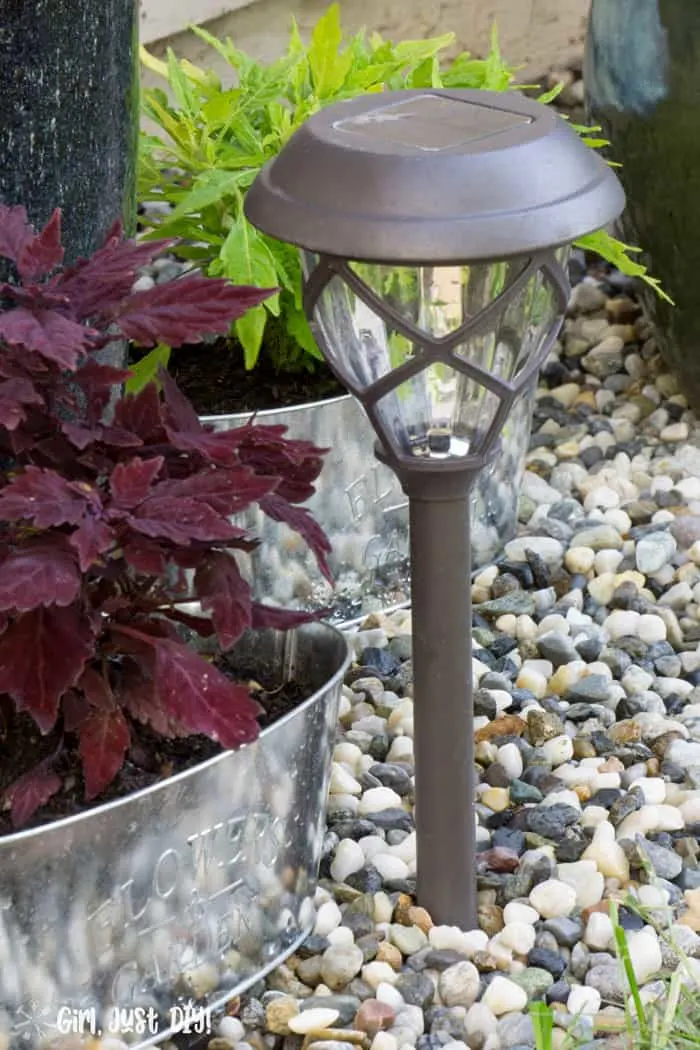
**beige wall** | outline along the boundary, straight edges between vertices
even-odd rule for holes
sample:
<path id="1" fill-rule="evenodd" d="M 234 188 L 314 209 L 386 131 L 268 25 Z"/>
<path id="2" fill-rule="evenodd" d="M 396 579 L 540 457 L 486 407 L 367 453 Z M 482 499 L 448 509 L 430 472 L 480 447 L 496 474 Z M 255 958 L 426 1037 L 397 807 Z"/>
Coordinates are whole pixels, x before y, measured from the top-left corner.
<path id="1" fill-rule="evenodd" d="M 481 55 L 487 47 L 491 23 L 495 16 L 498 22 L 503 54 L 511 62 L 525 65 L 524 74 L 540 74 L 555 66 L 561 66 L 580 52 L 589 0 L 341 0 L 342 21 L 347 31 L 353 32 L 364 26 L 395 40 L 426 37 L 452 31 L 456 33 L 459 49 Z M 171 26 L 185 23 L 188 18 L 200 21 L 210 18 L 212 11 L 227 9 L 231 13 L 207 22 L 207 28 L 218 36 L 232 36 L 237 46 L 260 59 L 275 58 L 285 49 L 291 14 L 295 15 L 305 36 L 328 5 L 327 0 L 142 0 L 142 38 L 153 52 L 160 55 L 169 43 L 179 56 L 203 65 L 215 67 L 225 77 L 227 66 L 190 32 L 180 32 L 164 41 L 151 42 Z M 147 72 L 143 79 L 150 85 L 156 80 Z"/>

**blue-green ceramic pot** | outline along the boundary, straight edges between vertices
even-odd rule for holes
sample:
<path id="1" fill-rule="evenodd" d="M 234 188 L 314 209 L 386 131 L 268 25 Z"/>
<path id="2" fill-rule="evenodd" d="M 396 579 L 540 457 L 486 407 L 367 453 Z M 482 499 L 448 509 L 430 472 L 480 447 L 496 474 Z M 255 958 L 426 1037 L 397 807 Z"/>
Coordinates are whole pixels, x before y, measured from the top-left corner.
<path id="1" fill-rule="evenodd" d="M 611 156 L 623 165 L 619 173 L 629 202 L 620 233 L 629 243 L 644 245 L 647 264 L 676 302 L 675 309 L 660 301 L 653 292 L 645 291 L 646 309 L 657 325 L 659 344 L 668 363 L 682 381 L 682 389 L 695 408 L 700 408 L 700 0 L 592 0 L 584 68 L 589 117 L 599 123 L 612 144 Z"/>

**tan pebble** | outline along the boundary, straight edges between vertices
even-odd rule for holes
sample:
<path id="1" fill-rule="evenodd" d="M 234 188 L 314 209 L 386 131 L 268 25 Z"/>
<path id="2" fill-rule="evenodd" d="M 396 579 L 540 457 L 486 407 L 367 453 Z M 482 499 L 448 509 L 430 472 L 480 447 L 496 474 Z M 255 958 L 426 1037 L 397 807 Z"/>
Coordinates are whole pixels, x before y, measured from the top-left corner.
<path id="1" fill-rule="evenodd" d="M 500 932 L 504 927 L 503 910 L 499 906 L 495 905 L 483 905 L 478 908 L 478 927 L 491 937 Z"/>
<path id="2" fill-rule="evenodd" d="M 494 720 L 480 730 L 474 735 L 474 739 L 477 743 L 486 740 L 488 740 L 495 736 L 506 736 L 511 735 L 522 736 L 525 731 L 526 725 L 525 721 L 517 715 L 508 715 Z"/>
<path id="3" fill-rule="evenodd" d="M 410 926 L 413 925 L 409 916 L 410 909 L 414 906 L 414 901 L 412 897 L 404 893 L 400 893 L 395 907 L 393 921 L 402 925 Z"/>
<path id="4" fill-rule="evenodd" d="M 608 734 L 614 743 L 625 743 L 638 742 L 641 738 L 641 727 L 636 723 L 630 720 L 623 720 L 609 728 Z"/>
<path id="5" fill-rule="evenodd" d="M 299 1008 L 295 1000 L 290 997 L 283 997 L 271 1001 L 267 1006 L 265 1012 L 265 1017 L 266 1027 L 271 1033 L 275 1034 L 286 1035 L 290 1034 L 288 1023 L 290 1019 L 299 1013 Z"/>
<path id="6" fill-rule="evenodd" d="M 623 773 L 625 768 L 623 763 L 615 756 L 610 756 L 602 765 L 598 767 L 598 772 L 603 773 L 618 772 Z"/>
<path id="7" fill-rule="evenodd" d="M 418 906 L 412 906 L 408 912 L 408 917 L 412 925 L 416 926 L 427 934 L 434 924 L 430 915 L 425 908 Z"/>
<path id="8" fill-rule="evenodd" d="M 401 952 L 396 946 L 388 941 L 381 941 L 377 947 L 376 961 L 388 963 L 392 968 L 398 972 L 401 970 L 403 959 Z"/>
<path id="9" fill-rule="evenodd" d="M 472 961 L 480 972 L 496 972 L 500 967 L 499 962 L 487 951 L 479 951 L 474 954 Z"/>
<path id="10" fill-rule="evenodd" d="M 510 801 L 509 789 L 497 787 L 489 787 L 481 796 L 480 801 L 491 810 L 495 812 L 502 812 L 508 808 Z"/>
<path id="11" fill-rule="evenodd" d="M 577 396 L 573 402 L 572 407 L 588 406 L 594 409 L 596 408 L 595 394 L 593 390 L 587 389 L 584 390 Z"/>
<path id="12" fill-rule="evenodd" d="M 647 760 L 646 767 L 647 775 L 651 777 L 656 777 L 660 775 L 661 763 L 657 757 L 653 757 Z"/>
<path id="13" fill-rule="evenodd" d="M 591 796 L 591 790 L 588 784 L 579 784 L 574 787 L 574 791 L 581 803 L 587 802 Z"/>

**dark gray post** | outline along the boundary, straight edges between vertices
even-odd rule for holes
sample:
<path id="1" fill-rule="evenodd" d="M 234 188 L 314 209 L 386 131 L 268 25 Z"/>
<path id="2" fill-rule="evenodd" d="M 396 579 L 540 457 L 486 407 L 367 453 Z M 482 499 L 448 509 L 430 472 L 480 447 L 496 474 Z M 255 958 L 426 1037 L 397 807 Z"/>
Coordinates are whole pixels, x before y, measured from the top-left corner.
<path id="1" fill-rule="evenodd" d="M 0 0 L 0 143 L 3 151 L 0 166 L 0 201 L 9 205 L 24 205 L 33 224 L 42 226 L 57 206 L 63 210 L 63 236 L 67 262 L 91 252 L 100 243 L 115 218 L 122 215 L 129 234 L 135 230 L 135 176 L 138 123 L 138 41 L 137 0 Z"/>
<path id="2" fill-rule="evenodd" d="M 398 468 L 397 473 L 410 504 L 411 588 L 414 696 L 414 747 L 416 784 L 417 898 L 437 924 L 457 925 L 468 931 L 477 927 L 474 812 L 475 795 L 471 625 L 470 489 L 475 474 L 457 470 L 431 473 Z"/>

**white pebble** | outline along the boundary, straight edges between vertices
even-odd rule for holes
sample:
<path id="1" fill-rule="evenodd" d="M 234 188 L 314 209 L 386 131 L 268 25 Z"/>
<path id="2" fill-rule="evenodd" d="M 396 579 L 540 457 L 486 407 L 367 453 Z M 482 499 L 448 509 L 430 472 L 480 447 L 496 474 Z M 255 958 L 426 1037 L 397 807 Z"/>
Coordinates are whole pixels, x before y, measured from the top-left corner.
<path id="1" fill-rule="evenodd" d="M 360 815 L 368 815 L 392 808 L 402 808 L 402 798 L 393 789 L 386 787 L 378 787 L 376 788 L 371 788 L 365 791 L 360 801 L 359 810 Z"/>
<path id="2" fill-rule="evenodd" d="M 349 927 L 342 925 L 333 930 L 327 935 L 328 943 L 336 947 L 346 947 L 354 944 L 354 937 L 352 931 Z"/>
<path id="3" fill-rule="evenodd" d="M 539 914 L 535 909 L 524 903 L 517 901 L 510 901 L 505 906 L 503 910 L 503 918 L 506 925 L 513 923 L 526 923 L 533 926 L 540 918 Z"/>
<path id="4" fill-rule="evenodd" d="M 219 1023 L 217 1029 L 217 1034 L 222 1038 L 235 1045 L 241 1041 L 245 1034 L 245 1028 L 241 1021 L 236 1017 L 224 1016 Z M 100 1045 L 104 1046 L 104 1042 Z"/>
<path id="5" fill-rule="evenodd" d="M 531 951 L 535 944 L 536 933 L 533 925 L 527 923 L 515 921 L 507 923 L 504 928 L 498 935 L 499 942 L 517 954 L 525 956 Z"/>
<path id="6" fill-rule="evenodd" d="M 293 1032 L 299 1034 L 305 1034 L 316 1029 L 323 1029 L 328 1028 L 333 1025 L 340 1015 L 338 1010 L 327 1008 L 317 1007 L 301 1012 L 290 1018 L 287 1022 L 289 1029 Z"/>
<path id="7" fill-rule="evenodd" d="M 595 862 L 599 872 L 606 878 L 615 878 L 625 883 L 630 879 L 629 863 L 623 849 L 616 840 L 616 831 L 612 824 L 607 820 L 607 812 L 604 811 L 604 818 L 596 825 L 592 841 L 584 851 L 581 859 Z"/>
<path id="8" fill-rule="evenodd" d="M 392 1033 L 384 1031 L 378 1031 L 371 1043 L 370 1050 L 398 1050 L 398 1043 L 395 1036 Z"/>
<path id="9" fill-rule="evenodd" d="M 640 618 L 640 614 L 633 610 L 613 610 L 605 619 L 603 626 L 613 640 L 624 637 L 637 636 Z"/>
<path id="10" fill-rule="evenodd" d="M 646 803 L 658 805 L 664 802 L 666 797 L 666 783 L 662 778 L 654 777 L 642 777 L 635 779 L 630 785 L 628 789 L 639 788 L 643 796 Z"/>
<path id="11" fill-rule="evenodd" d="M 332 767 L 330 783 L 329 789 L 332 794 L 347 794 L 359 796 L 362 794 L 362 787 L 355 777 L 340 763 L 334 762 Z"/>
<path id="12" fill-rule="evenodd" d="M 488 936 L 483 930 L 462 931 L 458 926 L 436 925 L 429 930 L 428 935 L 430 946 L 437 950 L 455 950 L 468 957 L 473 956 L 476 952 L 485 950 L 488 943 Z"/>
<path id="13" fill-rule="evenodd" d="M 394 985 L 386 981 L 382 981 L 376 986 L 375 993 L 376 999 L 381 1002 L 392 1007 L 398 1013 L 406 1005 L 402 995 Z M 398 979 L 398 974 L 395 974 L 395 979 Z M 363 971 L 363 979 L 364 977 L 364 969 Z"/>
<path id="14" fill-rule="evenodd" d="M 660 617 L 653 614 L 644 614 L 640 616 L 638 623 L 638 638 L 647 645 L 651 645 L 657 642 L 665 641 L 667 637 L 667 628 L 665 622 Z"/>
<path id="15" fill-rule="evenodd" d="M 579 574 L 586 574 L 593 568 L 596 556 L 595 552 L 592 548 L 585 546 L 577 546 L 569 549 L 566 553 L 564 561 L 566 567 L 569 572 Z"/>
<path id="16" fill-rule="evenodd" d="M 330 932 L 340 925 L 342 918 L 341 912 L 335 901 L 331 899 L 322 904 L 318 910 L 314 927 L 314 934 L 327 937 Z"/>
<path id="17" fill-rule="evenodd" d="M 570 760 L 573 756 L 573 742 L 567 735 L 560 735 L 546 741 L 542 746 L 542 751 L 546 761 L 553 766 L 558 766 Z"/>
<path id="18" fill-rule="evenodd" d="M 596 951 L 606 951 L 610 945 L 614 936 L 614 932 L 612 922 L 609 916 L 601 912 L 594 912 L 590 917 L 586 926 L 584 934 L 584 941 L 588 947 Z"/>
<path id="19" fill-rule="evenodd" d="M 590 1015 L 598 1013 L 602 1001 L 600 992 L 594 988 L 586 986 L 577 985 L 572 988 L 567 1000 L 567 1011 L 574 1016 L 581 1014 Z"/>
<path id="20" fill-rule="evenodd" d="M 503 768 L 510 779 L 518 779 L 521 775 L 523 771 L 523 761 L 522 754 L 517 745 L 512 742 L 499 747 L 497 754 L 497 761 Z"/>
<path id="21" fill-rule="evenodd" d="M 375 960 L 365 964 L 362 968 L 361 974 L 362 980 L 366 982 L 369 986 L 376 990 L 383 984 L 391 985 L 395 984 L 399 976 L 389 963 Z"/>
<path id="22" fill-rule="evenodd" d="M 479 972 L 472 962 L 463 961 L 448 967 L 440 974 L 438 985 L 438 991 L 443 1004 L 448 1007 L 460 1006 L 469 1007 L 474 1003 L 478 995 L 480 987 L 480 977 Z"/>
<path id="23" fill-rule="evenodd" d="M 577 906 L 583 909 L 594 906 L 602 899 L 605 886 L 604 877 L 597 869 L 595 861 L 582 859 L 576 862 L 559 864 L 557 869 L 558 879 L 575 889 Z"/>
<path id="24" fill-rule="evenodd" d="M 333 880 L 342 884 L 349 875 L 361 870 L 365 863 L 365 854 L 359 843 L 351 839 L 342 839 L 337 847 L 334 858 L 330 866 L 330 873 Z"/>
<path id="25" fill-rule="evenodd" d="M 408 866 L 401 858 L 388 853 L 378 853 L 373 858 L 372 864 L 379 873 L 383 880 L 406 879 L 410 874 Z"/>
<path id="26" fill-rule="evenodd" d="M 570 886 L 556 879 L 549 879 L 535 886 L 530 893 L 529 902 L 543 918 L 551 918 L 569 916 L 576 906 L 576 891 Z"/>
<path id="27" fill-rule="evenodd" d="M 650 925 L 641 930 L 629 932 L 627 936 L 630 957 L 637 980 L 641 984 L 645 983 L 662 968 L 662 954 L 657 933 Z"/>
<path id="28" fill-rule="evenodd" d="M 524 989 L 507 978 L 498 975 L 489 984 L 482 998 L 481 1002 L 489 1008 L 496 1017 L 509 1013 L 524 1010 L 527 1004 L 527 995 Z"/>

